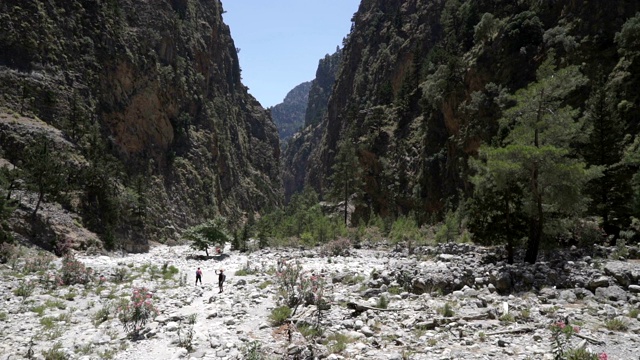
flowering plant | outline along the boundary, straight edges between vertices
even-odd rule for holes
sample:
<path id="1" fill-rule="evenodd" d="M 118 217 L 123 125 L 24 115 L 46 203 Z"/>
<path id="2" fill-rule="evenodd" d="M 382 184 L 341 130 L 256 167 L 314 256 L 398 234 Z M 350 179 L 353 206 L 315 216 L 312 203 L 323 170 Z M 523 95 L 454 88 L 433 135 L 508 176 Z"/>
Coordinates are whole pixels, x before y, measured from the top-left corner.
<path id="1" fill-rule="evenodd" d="M 132 334 L 137 334 L 146 324 L 149 320 L 155 318 L 159 311 L 152 305 L 152 294 L 145 288 L 134 288 L 131 298 L 128 304 L 123 304 L 117 308 L 118 318 L 123 325 L 125 331 Z"/>
<path id="2" fill-rule="evenodd" d="M 277 276 L 280 287 L 280 291 L 284 299 L 286 305 L 295 311 L 299 305 L 316 305 L 321 308 L 327 304 L 324 296 L 325 282 L 323 277 L 303 271 L 299 261 L 293 264 L 283 261 L 278 263 L 278 269 Z"/>
<path id="3" fill-rule="evenodd" d="M 92 272 L 91 269 L 87 269 L 83 263 L 75 258 L 72 254 L 68 253 L 64 258 L 62 262 L 61 274 L 58 280 L 58 285 L 87 284 L 91 279 Z"/>
<path id="4" fill-rule="evenodd" d="M 599 354 L 594 353 L 587 349 L 580 348 L 574 349 L 569 347 L 569 343 L 572 336 L 580 332 L 580 328 L 577 326 L 571 326 L 562 321 L 558 321 L 549 326 L 552 333 L 554 360 L 607 360 L 607 354 L 603 352 Z"/>

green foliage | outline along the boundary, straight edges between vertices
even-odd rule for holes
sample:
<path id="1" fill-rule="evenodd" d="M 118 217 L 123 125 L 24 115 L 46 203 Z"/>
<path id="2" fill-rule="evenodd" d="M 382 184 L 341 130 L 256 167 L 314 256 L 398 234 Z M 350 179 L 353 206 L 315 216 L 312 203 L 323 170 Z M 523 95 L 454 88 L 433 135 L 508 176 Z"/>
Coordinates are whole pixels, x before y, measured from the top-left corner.
<path id="1" fill-rule="evenodd" d="M 362 171 L 358 157 L 358 150 L 355 143 L 349 136 L 345 136 L 338 145 L 338 150 L 334 160 L 334 164 L 332 167 L 332 175 L 330 179 L 332 185 L 330 195 L 335 200 L 342 203 L 343 210 L 344 224 L 348 225 L 348 210 L 350 201 L 361 195 L 362 189 L 362 185 L 361 181 Z"/>
<path id="2" fill-rule="evenodd" d="M 490 13 L 484 13 L 480 21 L 474 28 L 474 42 L 477 44 L 487 42 L 491 42 L 498 34 L 499 29 L 501 25 L 500 21 L 496 19 L 494 15 Z"/>
<path id="3" fill-rule="evenodd" d="M 486 181 L 495 184 L 496 190 L 505 194 L 505 202 L 510 198 L 506 195 L 522 191 L 522 210 L 530 225 L 527 250 L 525 260 L 532 263 L 536 261 L 539 248 L 543 238 L 549 237 L 562 231 L 562 219 L 574 218 L 580 215 L 585 208 L 587 197 L 582 194 L 586 183 L 599 176 L 599 168 L 589 168 L 569 149 L 572 144 L 586 141 L 584 122 L 576 119 L 576 111 L 564 104 L 567 97 L 575 88 L 583 85 L 586 80 L 575 67 L 569 67 L 559 70 L 555 70 L 554 59 L 551 55 L 539 68 L 536 82 L 517 92 L 513 99 L 516 105 L 506 110 L 501 122 L 503 129 L 509 130 L 502 146 L 483 146 L 480 151 L 485 167 L 479 174 L 483 177 L 475 179 L 476 185 Z M 514 209 L 508 202 L 502 209 L 490 209 L 502 212 L 505 217 Z"/>
<path id="4" fill-rule="evenodd" d="M 348 343 L 355 341 L 347 335 L 340 333 L 332 333 L 325 339 L 325 343 L 331 353 L 340 353 L 346 349 Z"/>
<path id="5" fill-rule="evenodd" d="M 455 311 L 453 309 L 452 305 L 448 302 L 446 302 L 443 306 L 437 309 L 437 312 L 443 316 L 446 317 L 452 317 L 455 315 Z"/>
<path id="6" fill-rule="evenodd" d="M 461 225 L 460 212 L 456 210 L 455 212 L 449 211 L 446 213 L 444 221 L 440 226 L 438 230 L 435 235 L 435 242 L 440 243 L 456 242 L 461 233 Z"/>
<path id="7" fill-rule="evenodd" d="M 5 243 L 12 242 L 12 238 L 7 221 L 13 213 L 16 207 L 15 203 L 11 198 L 11 192 L 15 187 L 15 177 L 18 172 L 16 169 L 10 169 L 6 166 L 0 166 L 0 244 Z M 0 150 L 0 156 L 3 154 Z M 2 262 L 1 257 L 0 262 Z"/>
<path id="8" fill-rule="evenodd" d="M 51 348 L 47 350 L 42 352 L 42 356 L 43 356 L 45 360 L 64 360 L 68 359 L 68 357 L 66 353 L 62 350 L 62 345 L 60 342 L 56 342 Z"/>
<path id="9" fill-rule="evenodd" d="M 134 288 L 130 301 L 124 303 L 117 308 L 118 318 L 122 324 L 125 331 L 136 336 L 139 331 L 143 329 L 147 322 L 151 321 L 158 313 L 152 302 L 152 296 L 146 288 Z"/>
<path id="10" fill-rule="evenodd" d="M 286 239 L 302 240 L 304 245 L 313 246 L 335 240 L 346 235 L 347 231 L 342 218 L 328 216 L 323 213 L 318 200 L 317 194 L 310 188 L 306 188 L 303 193 L 294 195 L 284 210 L 277 209 L 263 216 L 256 224 L 257 235 L 262 248 L 267 245 L 276 245 Z M 300 245 L 293 243 L 292 245 Z"/>
<path id="11" fill-rule="evenodd" d="M 279 326 L 284 324 L 288 320 L 292 313 L 292 309 L 285 305 L 286 306 L 282 306 L 274 308 L 269 316 L 270 323 L 274 326 Z"/>
<path id="12" fill-rule="evenodd" d="M 202 224 L 189 228 L 183 235 L 183 237 L 191 242 L 191 247 L 196 250 L 205 251 L 206 255 L 209 256 L 208 249 L 211 247 L 224 247 L 224 243 L 231 241 L 232 239 L 227 230 L 227 220 L 223 217 L 219 216 Z"/>
<path id="13" fill-rule="evenodd" d="M 70 173 L 70 169 L 65 154 L 60 150 L 55 148 L 55 143 L 44 134 L 39 134 L 36 139 L 34 144 L 27 148 L 23 168 L 25 172 L 25 179 L 28 187 L 39 195 L 33 213 L 34 217 L 46 195 L 56 200 L 64 190 L 68 190 L 68 178 Z"/>
<path id="14" fill-rule="evenodd" d="M 384 295 L 383 295 L 379 297 L 376 303 L 376 307 L 383 309 L 387 309 L 387 308 L 389 304 L 389 298 Z"/>
<path id="15" fill-rule="evenodd" d="M 617 318 L 607 319 L 604 324 L 605 326 L 608 330 L 617 331 L 624 331 L 628 330 L 629 324 L 626 320 L 622 319 L 623 318 L 615 317 Z"/>
<path id="16" fill-rule="evenodd" d="M 60 280 L 61 284 L 66 285 L 82 284 L 86 284 L 91 281 L 92 277 L 92 273 L 91 269 L 87 269 L 83 263 L 75 258 L 72 254 L 67 254 L 62 261 L 62 265 L 60 275 Z"/>
<path id="17" fill-rule="evenodd" d="M 33 284 L 32 284 L 28 282 L 22 281 L 18 286 L 17 288 L 13 290 L 14 295 L 18 296 L 23 298 L 23 302 L 27 297 L 31 296 L 34 290 Z"/>
<path id="18" fill-rule="evenodd" d="M 254 340 L 249 343 L 244 347 L 242 351 L 244 360 L 262 360 L 266 359 L 266 356 L 262 350 L 262 344 L 258 340 Z"/>
<path id="19" fill-rule="evenodd" d="M 392 224 L 389 236 L 395 244 L 406 246 L 411 255 L 415 246 L 424 243 L 424 237 L 421 233 L 414 216 L 410 215 L 407 216 L 403 215 L 397 218 Z"/>

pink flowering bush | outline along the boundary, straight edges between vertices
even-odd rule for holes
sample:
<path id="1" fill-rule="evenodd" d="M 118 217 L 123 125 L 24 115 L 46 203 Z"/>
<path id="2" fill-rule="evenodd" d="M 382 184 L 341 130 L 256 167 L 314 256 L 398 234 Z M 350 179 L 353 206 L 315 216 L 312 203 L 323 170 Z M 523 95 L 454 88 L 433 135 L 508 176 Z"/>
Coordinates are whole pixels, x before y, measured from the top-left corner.
<path id="1" fill-rule="evenodd" d="M 280 293 L 284 300 L 285 305 L 294 310 L 293 315 L 300 305 L 316 305 L 319 309 L 326 308 L 327 304 L 325 297 L 325 282 L 323 277 L 303 271 L 301 264 L 297 262 L 293 264 L 283 261 L 278 263 L 278 270 L 277 277 L 280 287 Z"/>
<path id="2" fill-rule="evenodd" d="M 125 331 L 130 334 L 137 334 L 147 323 L 158 315 L 158 310 L 153 306 L 152 299 L 152 294 L 145 288 L 135 288 L 129 302 L 121 305 L 117 308 L 118 318 L 123 325 Z"/>
<path id="3" fill-rule="evenodd" d="M 569 345 L 570 340 L 573 335 L 580 332 L 580 328 L 577 326 L 570 326 L 561 321 L 559 321 L 552 324 L 550 328 L 552 336 L 554 360 L 607 360 L 607 354 L 603 353 L 597 354 L 583 348 L 571 348 Z"/>
<path id="4" fill-rule="evenodd" d="M 61 272 L 58 281 L 58 285 L 86 284 L 90 282 L 92 275 L 91 269 L 87 269 L 83 263 L 75 258 L 72 254 L 68 253 L 64 258 L 62 264 Z"/>

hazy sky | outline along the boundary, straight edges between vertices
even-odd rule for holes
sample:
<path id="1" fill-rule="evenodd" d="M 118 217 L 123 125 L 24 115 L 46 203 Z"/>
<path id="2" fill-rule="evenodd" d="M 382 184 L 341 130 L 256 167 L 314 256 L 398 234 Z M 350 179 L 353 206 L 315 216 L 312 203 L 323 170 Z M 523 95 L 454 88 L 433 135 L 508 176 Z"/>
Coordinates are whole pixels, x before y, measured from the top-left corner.
<path id="1" fill-rule="evenodd" d="M 327 54 L 333 54 L 338 46 L 342 47 L 342 41 L 349 33 L 351 26 L 351 18 L 357 10 L 360 0 L 222 0 L 224 10 L 223 21 L 230 26 L 231 34 L 236 47 L 240 49 L 239 56 L 243 84 L 249 87 L 249 92 L 266 108 L 281 103 L 287 93 L 297 85 L 314 79 L 319 60 Z"/>

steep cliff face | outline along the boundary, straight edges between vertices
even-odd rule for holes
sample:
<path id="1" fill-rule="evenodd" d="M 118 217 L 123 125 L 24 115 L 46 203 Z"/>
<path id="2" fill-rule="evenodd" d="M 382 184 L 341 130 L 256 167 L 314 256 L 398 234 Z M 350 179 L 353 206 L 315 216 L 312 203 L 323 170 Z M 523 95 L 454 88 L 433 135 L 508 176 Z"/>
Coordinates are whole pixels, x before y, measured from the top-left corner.
<path id="1" fill-rule="evenodd" d="M 308 181 L 306 176 L 310 173 L 309 164 L 310 156 L 313 150 L 319 146 L 322 135 L 322 121 L 326 115 L 327 106 L 342 58 L 340 48 L 334 54 L 325 56 L 319 62 L 315 78 L 311 83 L 308 95 L 308 102 L 304 119 L 304 129 L 293 135 L 282 154 L 282 173 L 285 201 L 289 200 L 294 193 L 301 192 Z"/>
<path id="2" fill-rule="evenodd" d="M 0 4 L 0 106 L 5 113 L 40 119 L 62 132 L 73 145 L 69 150 L 90 165 L 75 172 L 84 175 L 86 168 L 104 168 L 101 163 L 109 163 L 122 170 L 92 177 L 77 177 L 68 191 L 80 193 L 73 205 L 97 231 L 144 243 L 151 235 L 158 240 L 177 237 L 176 229 L 195 224 L 219 212 L 238 221 L 243 215 L 280 202 L 279 143 L 276 129 L 269 115 L 242 85 L 237 53 L 227 25 L 222 20 L 223 7 L 220 1 L 189 0 L 29 1 L 6 0 Z M 138 209 L 135 221 L 130 218 L 105 219 L 105 212 L 115 212 L 104 207 L 107 200 Z M 21 161 L 19 149 L 4 146 L 5 156 L 15 164 Z M 106 194 L 95 178 L 105 178 L 114 192 Z M 3 138 L 15 137 L 5 126 Z M 29 146 L 29 138 L 22 138 L 24 146 Z"/>
<path id="3" fill-rule="evenodd" d="M 593 83 L 603 80 L 616 91 L 621 100 L 636 99 L 637 91 L 628 92 L 635 76 L 620 70 L 634 68 L 622 59 L 619 46 L 614 39 L 626 21 L 640 10 L 638 2 L 621 1 L 614 4 L 568 1 L 538 2 L 439 0 L 363 0 L 354 18 L 354 23 L 343 50 L 341 66 L 323 121 L 320 144 L 310 152 L 304 183 L 314 186 L 321 194 L 328 192 L 340 143 L 357 144 L 357 161 L 362 169 L 360 195 L 355 198 L 360 216 L 365 217 L 370 213 L 395 214 L 414 211 L 424 219 L 433 218 L 455 202 L 458 195 L 470 191 L 467 158 L 474 155 L 482 142 L 488 142 L 497 132 L 500 113 L 499 98 L 506 93 L 512 93 L 534 81 L 536 68 L 551 52 L 555 53 L 559 65 L 578 64 Z M 572 100 L 574 106 L 583 109 L 589 89 Z M 622 115 L 632 127 L 635 110 L 626 109 Z"/>
<path id="4" fill-rule="evenodd" d="M 285 144 L 293 134 L 301 128 L 304 124 L 305 115 L 307 108 L 308 99 L 311 82 L 305 82 L 293 88 L 286 96 L 282 103 L 276 105 L 270 108 L 271 115 L 279 133 L 281 144 Z"/>

